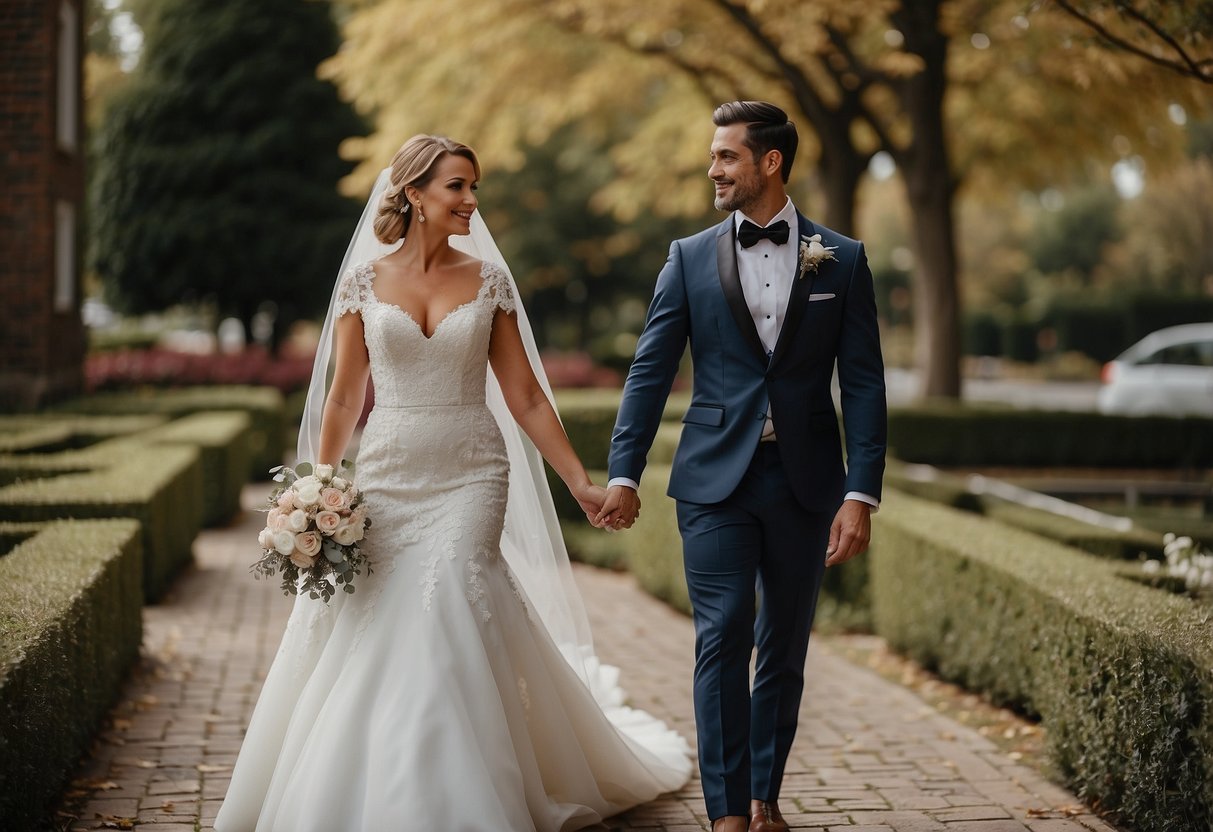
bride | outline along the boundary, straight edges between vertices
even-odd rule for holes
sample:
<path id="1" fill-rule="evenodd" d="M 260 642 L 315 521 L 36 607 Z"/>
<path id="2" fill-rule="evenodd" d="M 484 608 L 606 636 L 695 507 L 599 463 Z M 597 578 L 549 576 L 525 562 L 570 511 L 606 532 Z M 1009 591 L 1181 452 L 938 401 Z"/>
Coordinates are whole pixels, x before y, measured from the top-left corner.
<path id="1" fill-rule="evenodd" d="M 299 459 L 338 465 L 354 432 L 369 372 L 377 398 L 359 443 L 356 477 L 374 522 L 362 544 L 374 573 L 360 576 L 354 594 L 336 593 L 330 603 L 298 596 L 245 737 L 215 828 L 219 832 L 388 832 L 417 829 L 469 832 L 576 830 L 684 785 L 691 773 L 686 741 L 649 715 L 625 706 L 612 669 L 597 663 L 538 455 L 546 458 L 590 517 L 598 512 L 605 492 L 591 482 L 560 426 L 514 282 L 476 210 L 477 157 L 469 147 L 442 137 L 421 135 L 408 140 L 381 174 L 346 255 L 323 331 L 299 440 Z M 335 368 L 327 385 L 331 351 Z"/>

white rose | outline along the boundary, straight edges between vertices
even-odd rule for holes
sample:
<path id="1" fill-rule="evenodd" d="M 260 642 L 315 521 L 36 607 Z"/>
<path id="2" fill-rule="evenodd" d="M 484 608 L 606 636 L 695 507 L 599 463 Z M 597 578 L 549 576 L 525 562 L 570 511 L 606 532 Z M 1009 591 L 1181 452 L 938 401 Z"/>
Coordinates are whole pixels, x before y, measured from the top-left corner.
<path id="1" fill-rule="evenodd" d="M 294 496 L 294 505 L 298 508 L 307 508 L 315 505 L 319 502 L 322 485 L 319 479 L 313 475 L 298 480 L 293 484 Z"/>
<path id="2" fill-rule="evenodd" d="M 329 511 L 321 511 L 317 513 L 315 520 L 318 530 L 324 534 L 331 536 L 341 524 L 341 516 L 335 512 Z"/>
<path id="3" fill-rule="evenodd" d="M 361 529 L 350 523 L 343 523 L 333 532 L 333 539 L 339 544 L 344 546 L 353 544 L 362 538 L 363 534 Z"/>
<path id="4" fill-rule="evenodd" d="M 317 464 L 314 469 L 314 475 L 323 483 L 327 483 L 332 479 L 334 471 L 332 465 L 324 464 Z"/>
<path id="5" fill-rule="evenodd" d="M 346 508 L 348 501 L 345 492 L 333 487 L 323 488 L 320 494 L 320 504 L 325 510 L 336 511 Z"/>
<path id="6" fill-rule="evenodd" d="M 332 487 L 343 491 L 347 489 L 350 483 L 345 479 L 341 477 L 334 477 L 330 484 Z"/>
<path id="7" fill-rule="evenodd" d="M 274 530 L 267 527 L 261 530 L 258 537 L 258 542 L 261 548 L 266 550 L 275 548 L 273 541 Z"/>
<path id="8" fill-rule="evenodd" d="M 280 495 L 277 501 L 277 506 L 281 509 L 289 511 L 293 506 L 293 493 L 290 489 L 286 489 Z"/>
<path id="9" fill-rule="evenodd" d="M 306 512 L 301 509 L 296 509 L 287 516 L 285 527 L 289 530 L 297 533 L 304 532 L 308 526 L 308 518 Z"/>
<path id="10" fill-rule="evenodd" d="M 280 554 L 289 556 L 295 551 L 295 534 L 287 530 L 274 531 L 272 539 L 273 546 Z"/>
<path id="11" fill-rule="evenodd" d="M 278 509 L 272 509 L 267 513 L 266 528 L 272 531 L 279 531 L 284 528 L 286 514 L 282 511 Z"/>
<path id="12" fill-rule="evenodd" d="M 827 253 L 827 251 L 821 243 L 816 241 L 811 241 L 808 248 L 809 257 L 813 259 L 818 259 L 824 257 Z"/>

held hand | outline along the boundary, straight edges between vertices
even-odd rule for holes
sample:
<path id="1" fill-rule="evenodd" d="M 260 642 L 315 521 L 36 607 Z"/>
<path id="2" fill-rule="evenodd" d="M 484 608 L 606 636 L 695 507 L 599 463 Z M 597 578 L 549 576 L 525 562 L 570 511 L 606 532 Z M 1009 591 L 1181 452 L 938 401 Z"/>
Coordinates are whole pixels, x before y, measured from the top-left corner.
<path id="1" fill-rule="evenodd" d="M 603 487 L 594 485 L 590 483 L 574 491 L 573 495 L 586 515 L 588 521 L 597 527 L 596 518 L 600 511 L 606 498 L 606 491 Z"/>
<path id="2" fill-rule="evenodd" d="M 867 549 L 871 535 L 871 506 L 859 500 L 845 500 L 839 510 L 831 527 L 825 565 L 829 567 L 842 563 Z"/>
<path id="3" fill-rule="evenodd" d="M 639 514 L 641 503 L 636 491 L 628 486 L 616 485 L 607 491 L 606 499 L 596 517 L 592 522 L 596 527 L 612 530 L 623 528 L 631 528 Z"/>

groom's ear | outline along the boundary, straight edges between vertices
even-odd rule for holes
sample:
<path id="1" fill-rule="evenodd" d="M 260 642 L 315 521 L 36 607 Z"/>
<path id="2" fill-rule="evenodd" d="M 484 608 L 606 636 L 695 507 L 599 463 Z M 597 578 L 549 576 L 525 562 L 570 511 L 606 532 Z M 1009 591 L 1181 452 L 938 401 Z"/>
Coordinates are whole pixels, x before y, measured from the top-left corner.
<path id="1" fill-rule="evenodd" d="M 782 153 L 776 149 L 771 149 L 762 158 L 760 165 L 760 170 L 764 176 L 781 176 L 781 172 L 783 160 Z"/>

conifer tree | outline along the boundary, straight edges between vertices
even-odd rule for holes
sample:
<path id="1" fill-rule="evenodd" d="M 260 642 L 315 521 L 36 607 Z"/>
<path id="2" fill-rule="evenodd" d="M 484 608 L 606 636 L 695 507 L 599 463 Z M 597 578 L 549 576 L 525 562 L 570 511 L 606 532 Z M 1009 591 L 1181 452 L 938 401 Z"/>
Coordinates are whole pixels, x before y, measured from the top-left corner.
<path id="1" fill-rule="evenodd" d="M 325 308 L 359 205 L 338 193 L 338 182 L 352 167 L 337 154 L 341 141 L 366 132 L 361 120 L 330 83 L 317 78 L 316 66 L 336 51 L 339 40 L 329 3 L 315 0 L 207 0 L 162 0 L 137 6 L 145 45 L 131 80 L 109 106 L 96 138 L 96 168 L 91 195 L 91 261 L 109 296 L 123 310 L 137 313 L 160 310 L 182 302 L 211 302 L 220 315 L 238 317 L 248 325 L 261 303 L 277 305 L 276 340 L 290 321 Z"/>

